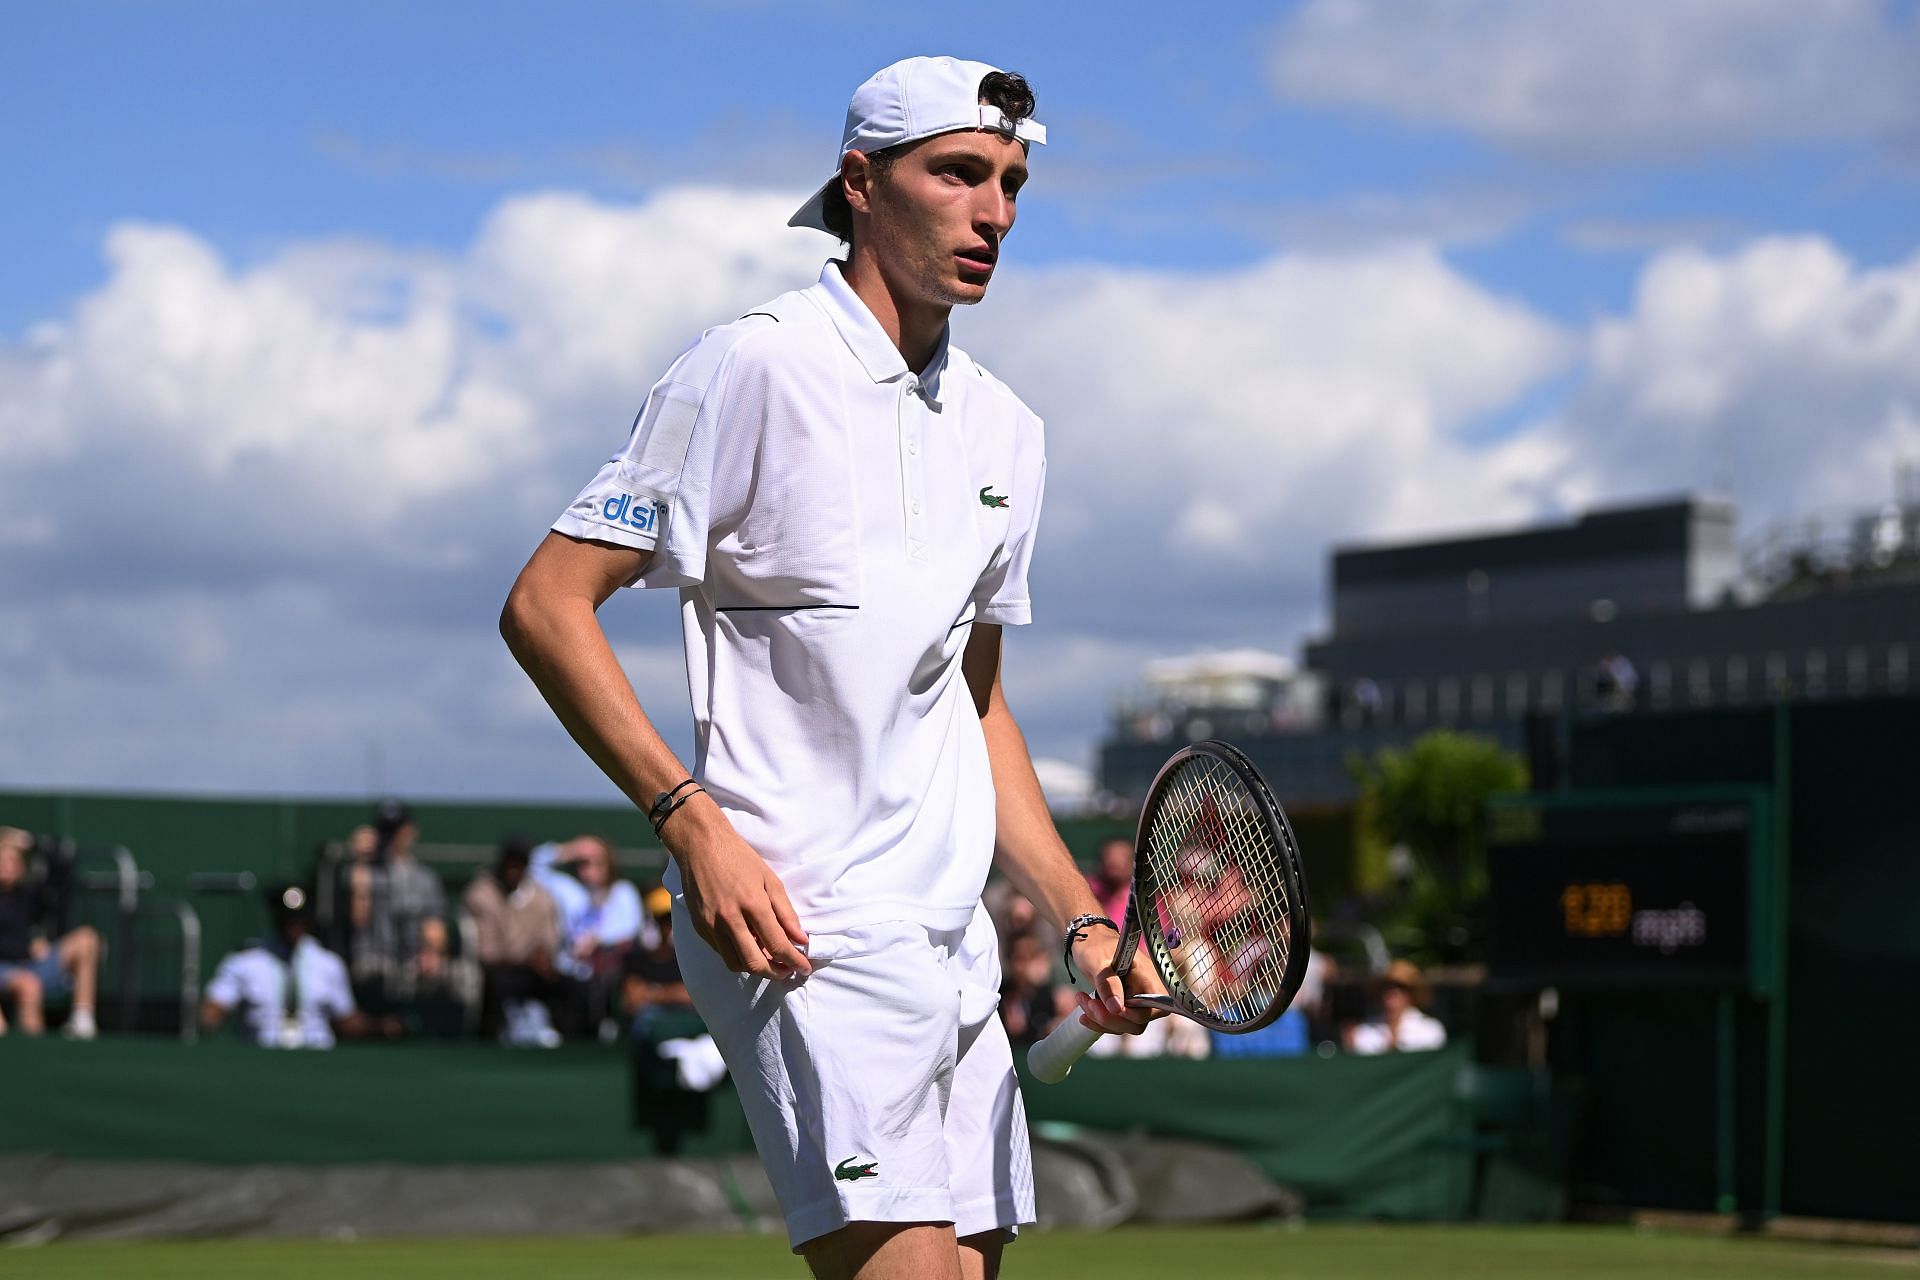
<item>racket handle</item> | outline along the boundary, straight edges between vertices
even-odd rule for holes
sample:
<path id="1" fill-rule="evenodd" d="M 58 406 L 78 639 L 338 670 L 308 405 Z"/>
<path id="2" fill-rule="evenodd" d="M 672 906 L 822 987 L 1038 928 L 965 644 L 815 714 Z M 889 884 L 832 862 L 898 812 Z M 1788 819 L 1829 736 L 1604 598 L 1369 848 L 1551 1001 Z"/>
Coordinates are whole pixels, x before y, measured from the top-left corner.
<path id="1" fill-rule="evenodd" d="M 1040 1082 L 1054 1084 L 1064 1080 L 1080 1057 L 1105 1033 L 1085 1024 L 1077 1011 L 1030 1049 L 1027 1061 L 1031 1073 Z"/>

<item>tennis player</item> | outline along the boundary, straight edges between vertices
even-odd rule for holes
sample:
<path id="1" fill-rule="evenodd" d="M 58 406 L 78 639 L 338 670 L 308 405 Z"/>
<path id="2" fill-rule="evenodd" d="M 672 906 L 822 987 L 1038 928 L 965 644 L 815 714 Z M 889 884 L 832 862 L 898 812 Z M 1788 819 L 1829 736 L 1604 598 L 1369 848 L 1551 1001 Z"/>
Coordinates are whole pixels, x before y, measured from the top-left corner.
<path id="1" fill-rule="evenodd" d="M 853 94 L 836 171 L 790 221 L 833 232 L 850 247 L 815 283 L 704 334 L 655 385 L 627 441 L 555 523 L 513 586 L 501 623 L 509 645 L 577 742 L 652 820 L 666 845 L 685 983 L 729 1065 L 796 1248 L 820 1277 L 979 1277 L 996 1275 L 1003 1243 L 1034 1214 L 1027 1133 L 1007 1039 L 997 1017 L 997 939 L 979 897 L 993 860 L 1069 936 L 1075 967 L 1092 980 L 1083 1016 L 1111 1032 L 1139 1032 L 1148 1016 L 1127 1008 L 1112 965 L 1117 937 L 1056 833 L 1000 679 L 1002 627 L 1029 622 L 1028 574 L 1044 486 L 1042 423 L 1010 390 L 949 341 L 949 311 L 984 297 L 1043 131 L 1025 81 L 979 62 L 917 57 L 884 68 Z M 693 768 L 678 762 L 638 704 L 597 621 L 596 609 L 622 586 L 679 588 L 696 739 Z M 1141 965 L 1128 983 L 1157 990 Z"/>

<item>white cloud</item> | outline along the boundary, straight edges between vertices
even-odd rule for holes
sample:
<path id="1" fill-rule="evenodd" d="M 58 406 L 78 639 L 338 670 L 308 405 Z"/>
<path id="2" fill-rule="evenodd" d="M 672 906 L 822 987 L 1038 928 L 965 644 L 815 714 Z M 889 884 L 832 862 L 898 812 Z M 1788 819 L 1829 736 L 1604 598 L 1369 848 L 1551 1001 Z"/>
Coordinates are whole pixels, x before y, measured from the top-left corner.
<path id="1" fill-rule="evenodd" d="M 989 363 L 1052 417 L 1049 448 L 1057 457 L 1048 510 L 1064 509 L 1069 527 L 1124 546 L 1135 564 L 1166 568 L 1212 556 L 1295 575 L 1317 575 L 1323 538 L 1396 531 L 1476 513 L 1523 515 L 1530 505 L 1479 466 L 1484 450 L 1460 443 L 1461 429 L 1560 369 L 1569 350 L 1565 334 L 1523 305 L 1491 295 L 1424 248 L 1403 247 L 1350 255 L 1285 254 L 1240 271 L 1210 275 L 1077 270 L 1012 284 L 980 346 Z"/>
<path id="2" fill-rule="evenodd" d="M 306 244 L 240 267 L 182 228 L 129 224 L 110 233 L 107 282 L 0 356 L 0 531 L 11 591 L 0 647 L 0 772 L 19 783 L 356 790 L 375 746 L 395 788 L 493 794 L 607 794 L 502 650 L 492 624 L 507 583 L 553 513 L 619 442 L 647 386 L 694 334 L 814 275 L 824 242 L 781 226 L 789 198 L 686 189 L 629 206 L 552 193 L 503 201 L 462 254 L 430 257 L 366 243 Z M 1286 651 L 1316 614 L 1329 541 L 1524 519 L 1546 506 L 1700 483 L 1731 452 L 1741 496 L 1765 507 L 1866 496 L 1885 459 L 1919 446 L 1920 264 L 1861 271 L 1818 240 L 1759 242 L 1722 257 L 1670 252 L 1648 267 L 1635 308 L 1581 338 L 1477 284 L 1428 248 L 1280 255 L 1233 272 L 1175 273 L 1088 267 L 1012 270 L 985 307 L 956 318 L 961 340 L 1049 419 L 1050 485 L 1036 589 L 1038 626 L 1008 638 L 1008 687 L 1039 755 L 1089 763 L 1110 699 L 1152 654 L 1247 644 Z M 687 744 L 674 602 L 627 595 L 605 615 L 630 674 L 672 739 Z M 1483 428 L 1584 354 L 1584 384 L 1565 412 L 1487 442 Z"/>
<path id="3" fill-rule="evenodd" d="M 1045 757 L 1034 760 L 1035 772 L 1047 800 L 1049 808 L 1059 814 L 1071 814 L 1084 810 L 1092 799 L 1096 789 L 1096 781 L 1092 773 L 1084 767 L 1066 761 Z"/>
<path id="4" fill-rule="evenodd" d="M 1870 0 L 1669 0 L 1643 4 L 1595 4 L 1580 0 L 1462 0 L 1412 5 L 1380 0 L 1311 0 L 1281 24 L 1269 65 L 1274 86 L 1284 97 L 1304 103 L 1380 111 L 1412 124 L 1467 128 L 1504 144 L 1561 157 L 1669 156 L 1758 141 L 1840 138 L 1892 139 L 1920 128 L 1920 29 L 1893 6 Z"/>
<path id="5" fill-rule="evenodd" d="M 1590 338 L 1586 382 L 1561 419 L 1539 436 L 1559 447 L 1566 477 L 1582 492 L 1646 492 L 1725 487 L 1738 496 L 1750 524 L 1828 506 L 1861 506 L 1887 497 L 1896 462 L 1920 458 L 1920 255 L 1884 268 L 1859 268 L 1821 237 L 1759 239 L 1721 255 L 1678 249 L 1657 256 L 1643 272 L 1631 312 L 1599 322 Z"/>

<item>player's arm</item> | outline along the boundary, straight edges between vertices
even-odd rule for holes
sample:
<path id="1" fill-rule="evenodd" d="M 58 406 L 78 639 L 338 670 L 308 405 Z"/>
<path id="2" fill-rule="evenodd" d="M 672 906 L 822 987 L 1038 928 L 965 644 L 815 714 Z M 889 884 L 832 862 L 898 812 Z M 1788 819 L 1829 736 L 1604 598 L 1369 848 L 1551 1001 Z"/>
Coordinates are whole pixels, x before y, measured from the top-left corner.
<path id="1" fill-rule="evenodd" d="M 597 607 L 647 567 L 652 551 L 570 538 L 551 531 L 533 554 L 511 590 L 500 620 L 507 645 L 576 742 L 643 813 L 658 795 L 690 776 L 643 711 L 597 619 Z M 731 969 L 764 977 L 810 972 L 800 947 L 807 939 L 782 885 L 761 857 L 739 837 L 715 802 L 702 793 L 681 806 L 662 831 L 663 842 L 681 870 L 688 908 L 696 929 Z"/>
<path id="2" fill-rule="evenodd" d="M 1100 905 L 1053 823 L 1023 735 L 1007 703 L 1000 678 L 1002 627 L 976 622 L 963 659 L 963 668 L 982 724 L 996 793 L 996 864 L 1044 917 L 1063 929 L 1076 915 L 1101 913 Z M 1087 977 L 1092 994 L 1080 997 L 1080 1008 L 1089 1022 L 1109 1032 L 1138 1033 L 1154 1014 L 1124 1007 L 1122 983 L 1113 970 L 1119 934 L 1096 925 L 1074 945 L 1075 971 Z M 1159 990 L 1150 967 L 1142 965 L 1129 972 L 1127 985 L 1135 990 Z"/>

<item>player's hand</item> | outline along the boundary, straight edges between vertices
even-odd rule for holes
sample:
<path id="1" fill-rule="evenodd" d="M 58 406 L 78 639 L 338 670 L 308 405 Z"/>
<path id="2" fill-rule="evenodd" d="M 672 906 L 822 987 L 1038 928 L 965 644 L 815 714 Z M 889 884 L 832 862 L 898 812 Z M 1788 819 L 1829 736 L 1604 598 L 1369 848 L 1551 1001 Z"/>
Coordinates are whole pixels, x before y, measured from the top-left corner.
<path id="1" fill-rule="evenodd" d="M 1137 1035 L 1155 1018 L 1164 1016 L 1163 1011 L 1127 1006 L 1126 997 L 1133 994 L 1166 994 L 1152 966 L 1138 957 L 1123 981 L 1115 970 L 1120 934 L 1103 926 L 1092 926 L 1073 946 L 1073 971 L 1084 976 L 1089 989 L 1077 992 L 1078 1011 L 1085 1024 L 1111 1034 Z"/>
<path id="2" fill-rule="evenodd" d="M 669 849 L 679 865 L 686 906 L 697 933 L 712 947 L 729 969 L 763 978 L 805 978 L 812 968 L 803 950 L 808 940 L 781 882 L 756 851 L 739 838 L 715 803 L 701 795 L 683 806 L 676 824 L 665 829 Z"/>

